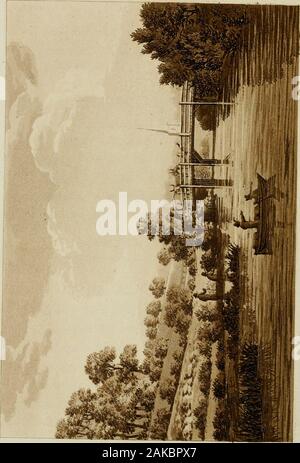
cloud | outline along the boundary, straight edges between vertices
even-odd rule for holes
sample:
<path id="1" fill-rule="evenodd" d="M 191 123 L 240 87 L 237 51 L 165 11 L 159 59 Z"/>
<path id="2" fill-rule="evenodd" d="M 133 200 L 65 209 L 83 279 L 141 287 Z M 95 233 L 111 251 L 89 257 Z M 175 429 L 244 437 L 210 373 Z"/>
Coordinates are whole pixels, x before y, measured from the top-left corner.
<path id="1" fill-rule="evenodd" d="M 8 74 L 7 85 L 7 113 L 8 121 L 6 157 L 5 224 L 4 232 L 5 238 L 3 297 L 2 324 L 2 334 L 5 338 L 7 346 L 7 359 L 3 363 L 1 381 L 1 409 L 7 418 L 12 417 L 18 396 L 26 392 L 26 403 L 31 403 L 38 395 L 41 389 L 45 387 L 47 379 L 47 369 L 41 369 L 41 361 L 50 349 L 50 330 L 46 331 L 40 339 L 40 332 L 33 342 L 28 336 L 28 327 L 31 317 L 40 310 L 43 296 L 48 280 L 50 258 L 53 253 L 49 236 L 47 232 L 46 207 L 51 196 L 50 182 L 45 181 L 45 177 L 35 166 L 28 141 L 34 120 L 40 115 L 41 107 L 36 88 L 37 76 L 33 55 L 29 48 L 15 43 L 8 46 L 7 59 L 7 70 Z"/>
<path id="2" fill-rule="evenodd" d="M 8 46 L 8 74 L 13 73 L 13 79 L 7 81 L 7 90 L 11 97 L 12 106 L 8 108 L 9 128 L 7 134 L 6 183 L 5 200 L 6 204 L 5 213 L 5 225 L 4 286 L 2 331 L 8 345 L 16 347 L 25 336 L 29 317 L 39 310 L 44 290 L 47 284 L 50 258 L 53 253 L 49 236 L 47 232 L 47 224 L 46 207 L 51 197 L 50 182 L 45 181 L 45 177 L 35 166 L 28 141 L 32 128 L 33 123 L 40 113 L 41 107 L 35 86 L 36 74 L 33 56 L 29 49 L 17 44 Z"/>
<path id="3" fill-rule="evenodd" d="M 38 79 L 34 56 L 30 49 L 22 44 L 15 42 L 13 42 L 8 45 L 6 54 L 7 56 L 7 65 L 6 69 L 7 75 L 6 81 L 7 85 L 6 91 L 7 99 L 7 107 L 10 109 L 19 94 L 28 90 L 32 86 L 36 86 Z"/>
<path id="4" fill-rule="evenodd" d="M 16 401 L 20 395 L 24 396 L 24 403 L 28 406 L 38 398 L 40 392 L 46 385 L 48 374 L 48 369 L 42 366 L 43 359 L 49 351 L 51 347 L 51 332 L 48 328 L 44 333 L 41 339 L 32 343 L 28 340 L 21 343 L 17 349 L 9 349 L 7 353 L 7 357 L 2 367 L 1 396 L 1 411 L 6 419 L 10 419 L 15 410 Z"/>

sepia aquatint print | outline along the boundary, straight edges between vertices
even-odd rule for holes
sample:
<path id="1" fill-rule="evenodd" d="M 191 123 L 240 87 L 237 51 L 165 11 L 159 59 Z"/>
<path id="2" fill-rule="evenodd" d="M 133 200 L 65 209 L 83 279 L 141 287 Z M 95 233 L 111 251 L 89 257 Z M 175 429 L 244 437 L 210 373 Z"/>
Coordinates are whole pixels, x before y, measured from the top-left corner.
<path id="1" fill-rule="evenodd" d="M 1 437 L 116 440 L 257 441 L 293 441 L 295 318 L 297 109 L 300 93 L 298 73 L 299 6 L 186 3 L 7 1 L 6 6 L 6 125 L 4 187 L 4 233 L 1 394 Z"/>

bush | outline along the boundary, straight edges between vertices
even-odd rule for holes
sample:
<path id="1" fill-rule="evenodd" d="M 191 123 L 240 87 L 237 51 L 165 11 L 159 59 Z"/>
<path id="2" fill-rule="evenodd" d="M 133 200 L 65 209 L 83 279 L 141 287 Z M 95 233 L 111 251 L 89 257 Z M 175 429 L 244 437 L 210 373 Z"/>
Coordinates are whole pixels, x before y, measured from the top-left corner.
<path id="1" fill-rule="evenodd" d="M 170 369 L 171 375 L 175 376 L 174 377 L 174 378 L 178 378 L 179 377 L 181 372 L 182 364 L 174 363 L 172 363 Z"/>
<path id="2" fill-rule="evenodd" d="M 201 268 L 207 273 L 210 273 L 214 271 L 217 267 L 218 266 L 219 256 L 217 248 L 213 248 L 215 249 L 210 249 L 202 254 L 200 261 Z"/>
<path id="3" fill-rule="evenodd" d="M 169 342 L 169 340 L 161 337 L 162 338 L 156 339 L 156 341 L 154 344 L 154 353 L 155 357 L 163 359 L 166 355 L 168 350 Z"/>
<path id="4" fill-rule="evenodd" d="M 195 282 L 195 278 L 189 278 L 188 282 L 188 286 L 189 290 L 193 293 L 195 289 L 196 285 Z"/>
<path id="5" fill-rule="evenodd" d="M 216 310 L 215 308 L 211 309 L 208 304 L 202 304 L 195 314 L 198 320 L 201 321 L 208 322 L 212 322 L 216 320 L 218 315 Z"/>
<path id="6" fill-rule="evenodd" d="M 188 270 L 190 275 L 192 276 L 196 276 L 197 272 L 197 264 L 194 262 L 193 264 L 189 265 Z"/>
<path id="7" fill-rule="evenodd" d="M 224 441 L 228 440 L 229 424 L 228 413 L 227 415 L 226 411 L 223 406 L 219 406 L 219 407 L 216 412 L 215 416 L 213 420 L 214 431 L 213 435 L 216 440 L 220 441 Z"/>
<path id="8" fill-rule="evenodd" d="M 171 404 L 172 406 L 176 392 L 176 384 L 174 380 L 170 379 L 166 379 L 165 381 L 160 384 L 159 391 L 160 396 L 162 400 L 166 400 L 170 406 Z"/>
<path id="9" fill-rule="evenodd" d="M 218 377 L 214 380 L 213 387 L 213 391 L 215 398 L 219 399 L 223 399 L 225 396 L 225 380 L 224 375 L 218 375 Z"/>
<path id="10" fill-rule="evenodd" d="M 211 347 L 210 343 L 202 339 L 201 338 L 199 342 L 198 340 L 198 345 L 197 345 L 200 356 L 201 355 L 208 358 L 209 360 L 211 356 Z"/>
<path id="11" fill-rule="evenodd" d="M 149 438 L 153 440 L 165 440 L 167 436 L 167 433 L 170 419 L 171 415 L 171 411 L 164 408 L 158 410 L 156 416 L 153 421 L 149 429 Z"/>
<path id="12" fill-rule="evenodd" d="M 159 301 L 151 301 L 147 306 L 146 311 L 147 315 L 150 315 L 157 318 L 161 311 L 161 302 Z"/>
<path id="13" fill-rule="evenodd" d="M 148 327 L 146 331 L 146 335 L 150 340 L 154 340 L 156 338 L 157 332 L 157 328 L 155 327 Z"/>
<path id="14" fill-rule="evenodd" d="M 195 421 L 195 425 L 197 428 L 200 434 L 201 439 L 204 440 L 205 436 L 205 431 L 207 416 L 207 401 L 205 400 L 201 400 L 199 404 L 194 410 Z"/>
<path id="15" fill-rule="evenodd" d="M 221 371 L 224 371 L 225 367 L 225 358 L 224 349 L 223 351 L 218 347 L 216 355 L 216 364 L 217 368 Z"/>
<path id="16" fill-rule="evenodd" d="M 262 384 L 258 369 L 258 348 L 257 344 L 251 343 L 245 343 L 241 351 L 239 366 L 240 388 L 240 408 L 241 408 L 239 424 L 239 433 L 241 438 L 250 442 L 259 441 L 263 439 L 262 414 Z"/>
<path id="17" fill-rule="evenodd" d="M 199 369 L 198 378 L 200 386 L 200 391 L 205 395 L 203 396 L 208 397 L 210 388 L 211 370 L 212 364 L 210 360 L 206 361 L 201 365 Z"/>

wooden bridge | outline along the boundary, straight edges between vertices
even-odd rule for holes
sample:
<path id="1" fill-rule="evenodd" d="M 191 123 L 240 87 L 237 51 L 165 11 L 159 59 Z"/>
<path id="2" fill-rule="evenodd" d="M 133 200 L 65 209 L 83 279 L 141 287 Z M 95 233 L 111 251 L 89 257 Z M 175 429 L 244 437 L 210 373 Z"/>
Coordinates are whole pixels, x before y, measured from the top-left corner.
<path id="1" fill-rule="evenodd" d="M 200 101 L 194 101 L 194 89 L 190 82 L 185 82 L 182 88 L 182 94 L 180 103 L 181 109 L 181 114 L 180 137 L 180 160 L 177 166 L 179 174 L 179 184 L 174 188 L 174 193 L 180 193 L 181 199 L 194 199 L 194 190 L 200 188 L 209 189 L 231 187 L 230 181 L 224 179 L 206 178 L 196 178 L 195 173 L 196 168 L 202 166 L 212 167 L 216 165 L 228 164 L 228 161 L 222 161 L 218 159 L 211 158 L 207 159 L 200 156 L 195 152 L 194 145 L 195 117 L 195 107 L 198 105 L 232 105 L 233 103 L 226 102 Z"/>

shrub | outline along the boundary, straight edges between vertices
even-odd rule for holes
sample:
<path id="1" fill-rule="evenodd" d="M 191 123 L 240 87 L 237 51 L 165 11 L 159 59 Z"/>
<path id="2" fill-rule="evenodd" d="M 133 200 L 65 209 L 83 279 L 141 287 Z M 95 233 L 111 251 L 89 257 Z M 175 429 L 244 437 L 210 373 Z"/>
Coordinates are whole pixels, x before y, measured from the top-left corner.
<path id="1" fill-rule="evenodd" d="M 211 355 L 211 344 L 206 341 L 202 339 L 199 342 L 198 340 L 198 345 L 197 345 L 199 353 L 200 354 L 210 359 Z"/>
<path id="2" fill-rule="evenodd" d="M 225 379 L 223 373 L 221 376 L 220 373 L 214 381 L 213 386 L 213 391 L 215 398 L 220 399 L 224 398 L 225 396 Z"/>
<path id="3" fill-rule="evenodd" d="M 207 417 L 207 401 L 205 400 L 201 400 L 198 405 L 194 410 L 195 421 L 195 425 L 199 431 L 201 439 L 204 440 L 205 436 L 205 429 Z"/>
<path id="4" fill-rule="evenodd" d="M 220 441 L 224 441 L 228 440 L 229 422 L 228 415 L 225 410 L 223 406 L 219 406 L 219 407 L 216 412 L 215 416 L 213 420 L 214 431 L 213 435 L 216 440 Z"/>
<path id="5" fill-rule="evenodd" d="M 210 388 L 211 370 L 212 363 L 209 359 L 208 361 L 206 361 L 201 365 L 199 369 L 198 378 L 200 385 L 200 391 L 205 395 L 203 396 L 208 397 Z"/>
<path id="6" fill-rule="evenodd" d="M 258 369 L 258 348 L 257 344 L 251 343 L 245 343 L 241 350 L 239 366 L 240 388 L 240 408 L 239 433 L 243 440 L 252 441 L 261 441 L 263 436 L 262 417 L 262 384 Z"/>
<path id="7" fill-rule="evenodd" d="M 172 405 L 173 403 L 176 392 L 176 385 L 174 380 L 168 378 L 165 381 L 161 383 L 159 389 L 160 398 L 167 401 L 169 405 Z"/>

